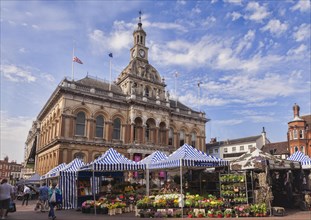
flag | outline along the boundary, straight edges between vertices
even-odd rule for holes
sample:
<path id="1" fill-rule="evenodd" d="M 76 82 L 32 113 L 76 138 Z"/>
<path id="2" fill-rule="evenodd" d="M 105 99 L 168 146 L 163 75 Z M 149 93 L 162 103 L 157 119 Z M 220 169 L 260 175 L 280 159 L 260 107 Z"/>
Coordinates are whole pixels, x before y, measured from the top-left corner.
<path id="1" fill-rule="evenodd" d="M 112 53 L 111 53 L 109 53 L 109 57 L 111 57 L 112 59 L 113 55 Z"/>
<path id="2" fill-rule="evenodd" d="M 83 63 L 79 58 L 75 56 L 74 58 L 73 56 L 73 62 L 76 62 L 80 64 L 84 64 Z"/>

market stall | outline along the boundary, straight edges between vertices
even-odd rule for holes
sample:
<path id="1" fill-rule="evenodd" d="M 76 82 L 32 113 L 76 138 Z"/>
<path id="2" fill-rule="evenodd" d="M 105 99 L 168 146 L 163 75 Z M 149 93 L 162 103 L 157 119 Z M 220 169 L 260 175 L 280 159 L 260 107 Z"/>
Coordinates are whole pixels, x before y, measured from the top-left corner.
<path id="1" fill-rule="evenodd" d="M 294 184 L 293 181 L 294 177 L 299 177 L 301 167 L 299 162 L 284 160 L 275 157 L 256 148 L 251 148 L 249 151 L 238 158 L 230 162 L 230 167 L 231 173 L 241 174 L 241 170 L 247 177 L 246 183 L 247 181 L 246 187 L 248 187 L 247 197 L 249 203 L 260 204 L 265 203 L 268 207 L 275 206 L 284 206 L 284 201 L 292 201 L 293 197 L 293 192 L 290 190 L 292 186 L 287 184 Z"/>
<path id="2" fill-rule="evenodd" d="M 77 188 L 76 184 L 77 174 L 78 169 L 84 165 L 85 165 L 83 161 L 81 159 L 77 158 L 76 158 L 68 164 L 62 169 L 56 173 L 53 174 L 54 177 L 58 176 L 59 178 L 59 188 L 61 189 L 62 193 L 62 200 L 63 198 L 62 208 L 65 209 L 77 208 Z"/>
<path id="3" fill-rule="evenodd" d="M 103 154 L 92 162 L 80 168 L 78 175 L 78 182 L 80 177 L 80 173 L 85 176 L 88 172 L 92 174 L 91 179 L 88 183 L 84 178 L 85 184 L 89 184 L 87 188 L 90 190 L 93 197 L 93 202 L 96 203 L 96 192 L 101 184 L 101 179 L 100 177 L 105 175 L 105 173 L 110 172 L 117 172 L 119 173 L 125 171 L 134 171 L 141 170 L 145 169 L 145 164 L 139 164 L 127 158 L 112 148 L 110 148 Z M 94 212 L 96 215 L 96 205 L 94 205 Z"/>
<path id="4" fill-rule="evenodd" d="M 168 158 L 167 155 L 160 151 L 156 151 L 154 152 L 142 160 L 138 162 L 140 164 L 144 164 L 146 167 L 146 195 L 149 195 L 150 187 L 150 186 L 149 179 L 150 181 L 149 174 L 150 170 L 149 169 L 150 164 L 153 164 L 160 161 L 164 160 Z"/>
<path id="5" fill-rule="evenodd" d="M 224 166 L 228 165 L 228 161 L 223 160 L 207 154 L 191 146 L 185 144 L 171 154 L 165 159 L 151 164 L 149 166 L 150 170 L 173 169 L 179 169 L 180 175 L 180 179 L 179 202 L 179 206 L 181 209 L 181 215 L 183 215 L 184 200 L 183 183 L 183 168 L 191 168 L 193 169 L 198 168 L 215 167 L 220 166 Z"/>

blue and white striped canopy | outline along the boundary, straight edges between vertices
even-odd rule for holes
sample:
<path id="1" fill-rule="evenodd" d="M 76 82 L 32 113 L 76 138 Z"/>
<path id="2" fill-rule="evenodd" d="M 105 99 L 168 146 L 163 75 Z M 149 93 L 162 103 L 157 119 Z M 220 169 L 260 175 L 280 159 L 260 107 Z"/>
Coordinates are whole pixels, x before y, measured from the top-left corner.
<path id="1" fill-rule="evenodd" d="M 304 168 L 311 168 L 311 158 L 306 155 L 300 151 L 296 151 L 296 152 L 286 159 L 288 160 L 295 161 L 299 161 L 301 164 L 303 169 Z"/>
<path id="2" fill-rule="evenodd" d="M 154 151 L 154 152 L 145 158 L 138 162 L 140 164 L 151 164 L 159 161 L 164 160 L 168 158 L 166 154 L 160 151 Z"/>
<path id="3" fill-rule="evenodd" d="M 63 168 L 57 172 L 51 173 L 50 176 L 56 176 L 61 174 L 59 173 L 68 172 L 75 172 L 81 167 L 85 165 L 85 164 L 81 159 L 77 158 L 76 158 L 73 160 Z"/>
<path id="4" fill-rule="evenodd" d="M 96 171 L 119 171 L 136 170 L 140 170 L 145 168 L 145 164 L 139 164 L 127 158 L 112 148 L 110 148 L 102 155 L 98 158 L 96 159 L 92 162 L 80 168 L 84 170 L 89 169 L 93 169 Z"/>
<path id="5" fill-rule="evenodd" d="M 205 153 L 195 148 L 186 144 L 185 144 L 175 151 L 170 155 L 169 155 L 167 159 L 159 161 L 149 165 L 149 169 L 153 169 L 174 168 L 182 166 L 191 167 L 211 167 L 228 165 L 228 161 L 226 161 L 216 157 L 208 155 Z"/>
<path id="6" fill-rule="evenodd" d="M 40 179 L 43 180 L 41 179 L 46 179 L 52 176 L 49 176 L 53 173 L 57 172 L 62 169 L 66 166 L 66 163 L 61 163 L 63 164 L 60 164 L 52 169 L 44 175 L 42 175 Z"/>

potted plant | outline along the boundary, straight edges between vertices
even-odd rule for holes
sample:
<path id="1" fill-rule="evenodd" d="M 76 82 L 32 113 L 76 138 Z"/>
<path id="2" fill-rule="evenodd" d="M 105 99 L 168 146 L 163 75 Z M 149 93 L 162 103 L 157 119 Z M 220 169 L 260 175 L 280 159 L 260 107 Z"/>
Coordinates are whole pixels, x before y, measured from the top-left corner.
<path id="1" fill-rule="evenodd" d="M 208 217 L 213 218 L 215 213 L 216 212 L 212 209 L 210 209 L 209 211 L 208 209 L 207 215 Z"/>
<path id="2" fill-rule="evenodd" d="M 232 209 L 227 209 L 224 211 L 224 215 L 227 219 L 228 218 L 232 217 Z"/>
<path id="3" fill-rule="evenodd" d="M 188 214 L 188 218 L 194 218 L 195 216 L 193 211 L 189 211 Z"/>
<path id="4" fill-rule="evenodd" d="M 223 217 L 223 212 L 221 210 L 217 210 L 215 214 L 216 217 L 221 218 Z"/>
<path id="5" fill-rule="evenodd" d="M 198 219 L 199 218 L 203 218 L 204 217 L 204 213 L 201 211 L 200 210 L 197 214 Z"/>

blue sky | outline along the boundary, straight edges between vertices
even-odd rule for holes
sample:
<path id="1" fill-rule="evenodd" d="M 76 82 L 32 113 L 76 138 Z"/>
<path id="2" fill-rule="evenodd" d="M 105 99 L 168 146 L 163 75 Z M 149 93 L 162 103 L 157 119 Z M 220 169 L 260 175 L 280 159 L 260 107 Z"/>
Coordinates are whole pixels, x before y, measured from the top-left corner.
<path id="1" fill-rule="evenodd" d="M 132 33 L 137 26 L 139 9 L 143 12 L 142 19 L 143 27 L 147 34 L 147 45 L 149 49 L 149 61 L 165 79 L 172 98 L 178 97 L 181 102 L 197 110 L 204 111 L 211 120 L 206 126 L 206 143 L 213 137 L 222 140 L 258 135 L 264 126 L 271 142 L 286 141 L 287 124 L 293 117 L 292 107 L 296 102 L 301 108 L 301 115 L 310 114 L 310 1 L 264 1 L 213 0 L 209 1 L 1 1 L 1 159 L 8 155 L 10 159 L 22 162 L 26 138 L 33 121 L 56 87 L 64 77 L 71 77 L 71 67 L 73 43 L 75 41 L 75 55 L 82 60 L 83 65 L 75 64 L 75 79 L 84 78 L 87 74 L 103 79 L 109 80 L 109 52 L 114 53 L 112 75 L 114 80 L 129 62 L 130 55 L 129 51 L 133 43 Z M 197 83 L 202 82 L 199 91 Z M 179 77 L 173 77 L 178 71 Z"/>

